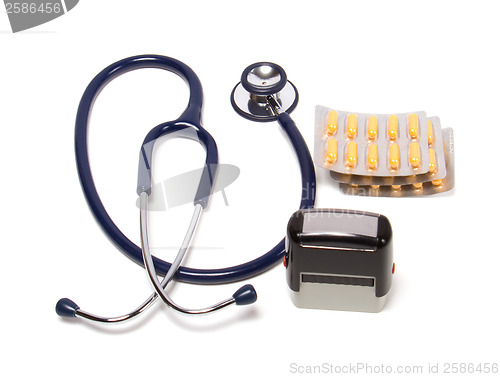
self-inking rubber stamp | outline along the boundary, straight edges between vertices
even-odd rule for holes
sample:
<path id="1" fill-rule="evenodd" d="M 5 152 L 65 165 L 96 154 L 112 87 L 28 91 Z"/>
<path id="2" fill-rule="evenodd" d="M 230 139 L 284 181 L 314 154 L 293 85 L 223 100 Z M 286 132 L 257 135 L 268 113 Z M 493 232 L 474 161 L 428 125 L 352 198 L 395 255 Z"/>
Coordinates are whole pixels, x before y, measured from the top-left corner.
<path id="1" fill-rule="evenodd" d="M 389 220 L 383 215 L 365 212 L 334 209 L 308 209 L 297 211 L 291 218 L 287 226 L 285 264 L 288 284 L 291 290 L 293 303 L 298 307 L 307 308 L 370 312 L 379 312 L 383 309 L 391 286 L 394 269 L 393 260 L 392 231 Z"/>

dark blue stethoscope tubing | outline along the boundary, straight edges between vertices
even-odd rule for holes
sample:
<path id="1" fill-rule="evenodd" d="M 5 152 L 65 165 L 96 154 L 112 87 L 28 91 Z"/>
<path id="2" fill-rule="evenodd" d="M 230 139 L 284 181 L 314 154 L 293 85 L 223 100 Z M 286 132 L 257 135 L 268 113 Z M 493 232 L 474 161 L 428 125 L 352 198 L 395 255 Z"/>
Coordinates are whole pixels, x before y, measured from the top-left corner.
<path id="1" fill-rule="evenodd" d="M 199 125 L 195 125 L 191 123 L 179 120 L 162 123 L 151 130 L 147 135 L 142 144 L 139 162 L 139 171 L 137 189 L 138 196 L 144 191 L 151 195 L 152 177 L 153 151 L 154 145 L 158 139 L 164 136 L 172 135 L 197 141 L 205 147 L 206 152 L 205 165 L 199 182 L 194 204 L 201 204 L 203 208 L 207 207 L 210 197 L 212 193 L 219 164 L 218 155 L 218 149 L 215 141 L 211 135 L 203 128 Z"/>
<path id="2" fill-rule="evenodd" d="M 156 55 L 143 55 L 124 59 L 109 66 L 96 76 L 88 86 L 83 95 L 78 109 L 75 130 L 75 149 L 77 166 L 81 185 L 89 206 L 97 221 L 111 241 L 127 256 L 138 264 L 143 265 L 141 249 L 126 237 L 114 223 L 105 209 L 98 195 L 92 175 L 88 155 L 87 135 L 88 123 L 93 103 L 104 86 L 119 75 L 139 68 L 158 68 L 173 72 L 186 80 L 190 90 L 190 98 L 187 108 L 178 121 L 164 123 L 156 127 L 150 132 L 150 136 L 156 132 L 158 137 L 169 132 L 164 131 L 175 124 L 190 125 L 196 125 L 201 135 L 209 134 L 201 127 L 202 89 L 200 81 L 194 72 L 185 64 L 172 58 Z M 285 239 L 259 258 L 236 266 L 210 270 L 181 267 L 176 274 L 176 279 L 180 281 L 197 284 L 214 284 L 229 283 L 249 278 L 259 274 L 270 268 L 283 259 L 285 252 Z M 301 169 L 303 192 L 300 208 L 310 208 L 314 206 L 315 196 L 315 175 L 313 163 L 305 141 L 287 113 L 281 115 L 279 121 L 291 141 L 299 160 Z M 158 273 L 163 275 L 170 269 L 171 264 L 155 257 L 154 262 Z"/>

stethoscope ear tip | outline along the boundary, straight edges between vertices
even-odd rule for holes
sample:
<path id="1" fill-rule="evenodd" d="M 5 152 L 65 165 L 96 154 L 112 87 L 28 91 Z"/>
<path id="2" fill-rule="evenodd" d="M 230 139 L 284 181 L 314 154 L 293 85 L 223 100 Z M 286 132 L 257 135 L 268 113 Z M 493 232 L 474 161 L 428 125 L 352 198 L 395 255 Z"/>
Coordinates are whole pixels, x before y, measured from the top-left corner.
<path id="1" fill-rule="evenodd" d="M 234 298 L 236 305 L 248 305 L 254 303 L 257 299 L 257 294 L 253 286 L 249 284 L 247 284 L 238 289 L 233 295 L 232 297 Z"/>
<path id="2" fill-rule="evenodd" d="M 76 317 L 76 313 L 78 309 L 80 309 L 78 305 L 71 300 L 67 298 L 62 298 L 57 302 L 56 307 L 56 313 L 61 317 L 65 317 L 72 318 Z"/>

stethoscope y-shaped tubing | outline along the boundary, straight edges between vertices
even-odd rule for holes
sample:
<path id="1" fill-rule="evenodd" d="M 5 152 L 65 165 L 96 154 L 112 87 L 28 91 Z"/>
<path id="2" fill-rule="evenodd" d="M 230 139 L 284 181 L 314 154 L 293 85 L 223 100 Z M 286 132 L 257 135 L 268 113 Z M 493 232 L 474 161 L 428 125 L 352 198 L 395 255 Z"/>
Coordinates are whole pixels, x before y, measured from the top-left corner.
<path id="1" fill-rule="evenodd" d="M 119 75 L 134 70 L 144 68 L 157 68 L 171 71 L 186 80 L 190 90 L 190 97 L 187 108 L 178 120 L 178 122 L 197 126 L 202 134 L 207 132 L 201 127 L 202 89 L 201 84 L 195 73 L 186 65 L 179 61 L 168 57 L 155 55 L 142 55 L 124 59 L 109 66 L 96 76 L 89 85 L 84 93 L 78 109 L 75 130 L 75 145 L 77 166 L 81 184 L 89 206 L 100 226 L 117 247 L 126 255 L 138 264 L 143 265 L 141 248 L 128 239 L 112 221 L 98 195 L 92 175 L 89 161 L 87 139 L 88 124 L 92 106 L 97 96 L 104 86 Z M 180 267 L 175 277 L 178 281 L 200 284 L 215 284 L 228 283 L 246 279 L 256 275 L 270 268 L 283 259 L 285 252 L 285 242 L 283 238 L 278 244 L 265 254 L 251 261 L 235 266 L 218 269 L 196 269 L 184 267 Z M 303 192 L 299 208 L 313 208 L 315 199 L 315 175 L 313 163 L 307 146 L 303 138 L 288 114 L 282 113 L 278 118 L 280 124 L 290 140 L 298 157 L 301 171 Z M 155 257 L 154 262 L 157 272 L 161 275 L 165 275 L 170 268 L 171 264 Z M 156 137 L 164 135 L 160 131 Z"/>

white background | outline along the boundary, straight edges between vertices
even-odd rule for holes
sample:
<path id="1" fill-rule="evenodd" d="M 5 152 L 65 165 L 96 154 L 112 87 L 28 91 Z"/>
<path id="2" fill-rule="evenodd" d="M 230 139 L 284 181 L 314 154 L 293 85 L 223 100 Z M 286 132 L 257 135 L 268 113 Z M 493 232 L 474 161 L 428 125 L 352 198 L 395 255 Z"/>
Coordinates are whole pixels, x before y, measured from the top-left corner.
<path id="1" fill-rule="evenodd" d="M 366 362 L 376 366 L 420 365 L 452 363 L 498 363 L 500 330 L 498 302 L 500 250 L 498 232 L 500 62 L 498 8 L 496 1 L 267 1 L 263 2 L 84 0 L 62 18 L 21 33 L 11 34 L 6 14 L 0 14 L 0 100 L 2 200 L 1 317 L 1 375 L 118 375 L 147 374 L 165 375 L 293 376 L 292 363 L 302 366 Z M 325 171 L 318 170 L 318 207 L 350 208 L 383 213 L 391 220 L 394 232 L 396 272 L 389 302 L 383 313 L 373 314 L 297 309 L 291 303 L 282 265 L 250 280 L 260 295 L 255 306 L 233 307 L 206 317 L 184 317 L 158 304 L 145 315 L 127 324 L 108 326 L 60 319 L 53 310 L 59 297 L 70 297 L 84 309 L 101 315 L 119 315 L 136 307 L 152 291 L 144 271 L 116 250 L 102 233 L 88 209 L 79 185 L 74 158 L 74 122 L 78 103 L 87 84 L 104 67 L 120 58 L 145 52 L 172 56 L 192 66 L 204 85 L 204 125 L 218 142 L 221 162 L 239 166 L 242 175 L 226 191 L 229 207 L 217 193 L 203 218 L 187 265 L 199 267 L 230 266 L 259 256 L 283 237 L 286 222 L 298 205 L 300 194 L 299 171 L 295 156 L 277 123 L 255 124 L 236 115 L 228 97 L 246 65 L 265 59 L 282 65 L 302 96 L 293 116 L 310 147 L 313 143 L 314 106 L 319 104 L 343 110 L 380 113 L 424 110 L 441 118 L 442 126 L 455 129 L 457 179 L 454 193 L 428 198 L 388 199 L 343 196 Z M 135 242 L 139 242 L 135 187 L 138 151 L 145 133 L 158 123 L 177 118 L 189 97 L 182 80 L 165 72 L 143 71 L 120 77 L 103 91 L 94 108 L 89 137 L 92 167 L 101 198 L 119 227 Z M 152 214 L 152 243 L 158 256 L 171 259 L 191 215 L 192 204 Z M 164 142 L 156 155 L 155 178 L 157 182 L 201 166 L 204 149 L 186 140 Z M 181 305 L 201 307 L 230 296 L 241 284 L 211 287 L 176 284 L 171 294 Z"/>

